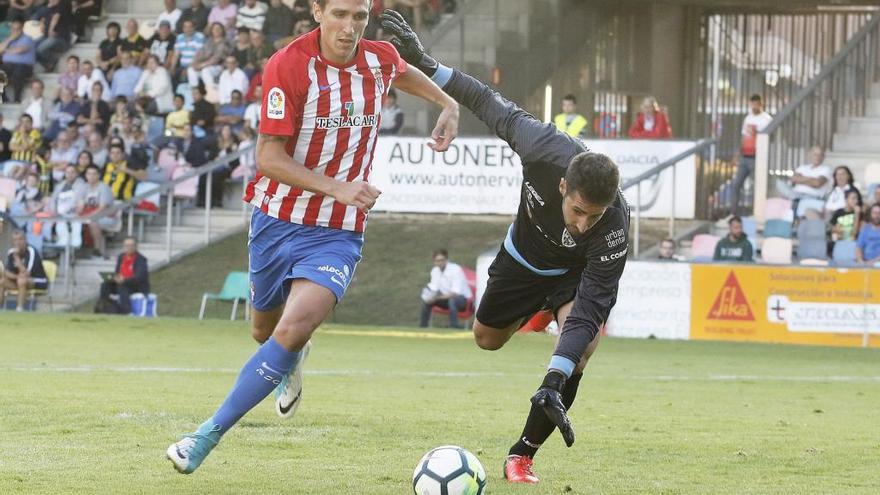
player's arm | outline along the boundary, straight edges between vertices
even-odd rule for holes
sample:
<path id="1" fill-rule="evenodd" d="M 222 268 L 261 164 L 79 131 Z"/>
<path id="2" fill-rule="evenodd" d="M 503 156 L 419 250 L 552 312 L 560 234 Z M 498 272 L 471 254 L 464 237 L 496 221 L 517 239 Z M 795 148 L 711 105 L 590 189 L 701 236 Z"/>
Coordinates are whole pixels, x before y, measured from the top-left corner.
<path id="1" fill-rule="evenodd" d="M 582 144 L 556 129 L 555 125 L 543 123 L 480 81 L 462 72 L 442 65 L 428 55 L 415 33 L 401 16 L 393 10 L 386 10 L 382 15 L 382 27 L 393 35 L 392 42 L 406 61 L 427 75 L 459 103 L 470 110 L 484 122 L 520 156 L 523 162 L 542 161 L 567 165 L 572 156 L 586 150 Z"/>
<path id="2" fill-rule="evenodd" d="M 453 139 L 458 135 L 459 110 L 458 103 L 441 89 L 429 78 L 423 72 L 410 68 L 396 79 L 395 86 L 402 91 L 440 106 L 442 110 L 431 136 L 435 143 L 428 143 L 432 150 L 440 152 L 447 150 Z"/>
<path id="3" fill-rule="evenodd" d="M 256 160 L 258 173 L 295 188 L 300 188 L 311 192 L 333 197 L 341 203 L 354 206 L 362 210 L 369 210 L 374 205 L 376 200 L 381 193 L 378 189 L 365 182 L 344 182 L 336 180 L 321 173 L 317 173 L 295 160 L 288 154 L 286 149 L 287 137 L 261 133 L 258 137 L 256 148 Z"/>

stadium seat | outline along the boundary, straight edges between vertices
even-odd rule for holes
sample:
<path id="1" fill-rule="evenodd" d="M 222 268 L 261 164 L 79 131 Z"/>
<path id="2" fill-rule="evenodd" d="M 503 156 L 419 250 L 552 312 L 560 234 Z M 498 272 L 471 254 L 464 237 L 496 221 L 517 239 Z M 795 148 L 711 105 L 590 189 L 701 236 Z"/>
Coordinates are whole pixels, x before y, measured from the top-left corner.
<path id="1" fill-rule="evenodd" d="M 798 239 L 797 255 L 799 260 L 811 259 L 824 260 L 828 259 L 827 253 L 828 247 L 827 241 L 824 237 L 818 238 L 807 237 Z"/>
<path id="2" fill-rule="evenodd" d="M 778 219 L 771 220 L 768 220 L 765 224 L 763 234 L 765 238 L 772 238 L 770 237 L 789 239 L 792 237 L 792 224 L 790 221 Z"/>
<path id="3" fill-rule="evenodd" d="M 758 228 L 756 219 L 751 216 L 741 218 L 742 222 L 743 232 L 747 235 L 749 239 L 753 240 L 757 239 L 758 235 Z"/>
<path id="4" fill-rule="evenodd" d="M 832 253 L 832 265 L 845 267 L 857 265 L 856 251 L 857 245 L 855 241 L 837 241 L 834 245 Z"/>
<path id="5" fill-rule="evenodd" d="M 869 185 L 876 184 L 880 183 L 880 163 L 871 163 L 866 165 L 864 175 L 864 184 Z"/>
<path id="6" fill-rule="evenodd" d="M 764 216 L 765 220 L 779 219 L 793 221 L 792 201 L 784 198 L 768 198 L 765 205 Z"/>
<path id="7" fill-rule="evenodd" d="M 458 318 L 460 322 L 464 321 L 468 321 L 474 316 L 475 312 L 474 298 L 473 296 L 467 300 L 466 308 L 458 312 Z M 472 294 L 476 294 L 476 272 L 473 270 L 466 267 L 461 267 L 464 273 Z M 432 324 L 433 324 L 433 315 L 449 315 L 449 310 L 436 306 L 432 307 Z"/>
<path id="8" fill-rule="evenodd" d="M 778 237 L 769 237 L 764 240 L 762 248 L 762 262 L 769 264 L 790 264 L 792 260 L 792 240 Z"/>
<path id="9" fill-rule="evenodd" d="M 826 223 L 821 220 L 804 220 L 799 223 L 797 230 L 797 236 L 800 241 L 807 239 L 820 239 L 824 242 L 827 236 Z"/>
<path id="10" fill-rule="evenodd" d="M 17 187 L 14 179 L 4 177 L 0 177 L 0 198 L 5 199 L 5 204 L 10 206 L 13 202 L 15 197 Z M 4 207 L 4 212 L 6 209 Z"/>
<path id="11" fill-rule="evenodd" d="M 717 236 L 708 234 L 699 234 L 694 237 L 692 243 L 692 256 L 696 262 L 699 258 L 708 258 L 710 261 L 714 256 L 715 248 L 721 238 Z"/>
<path id="12" fill-rule="evenodd" d="M 158 166 L 165 173 L 165 180 L 169 180 L 172 178 L 174 170 L 178 167 L 178 160 L 177 151 L 174 149 L 166 147 L 161 149 L 158 154 L 157 161 Z"/>
<path id="13" fill-rule="evenodd" d="M 809 209 L 821 215 L 824 210 L 826 200 L 810 198 L 805 198 L 798 201 L 796 214 L 797 218 L 805 218 Z"/>
<path id="14" fill-rule="evenodd" d="M 226 278 L 220 293 L 204 293 L 202 298 L 199 319 L 203 321 L 208 300 L 233 301 L 233 305 L 230 320 L 233 321 L 236 319 L 239 300 L 245 301 L 245 320 L 249 320 L 250 315 L 249 310 L 249 298 L 250 294 L 249 285 L 249 276 L 247 272 L 230 272 Z"/>

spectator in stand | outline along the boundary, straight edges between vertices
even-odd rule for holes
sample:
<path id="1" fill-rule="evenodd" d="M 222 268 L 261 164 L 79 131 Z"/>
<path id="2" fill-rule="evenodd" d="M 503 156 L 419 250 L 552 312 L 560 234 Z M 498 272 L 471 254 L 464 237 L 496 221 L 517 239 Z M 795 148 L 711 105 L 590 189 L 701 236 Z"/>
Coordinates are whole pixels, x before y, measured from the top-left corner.
<path id="1" fill-rule="evenodd" d="M 124 96 L 115 97 L 114 109 L 110 121 L 109 134 L 115 136 L 119 135 L 123 130 L 126 118 L 128 118 L 130 114 L 128 106 L 128 99 Z"/>
<path id="2" fill-rule="evenodd" d="M 205 149 L 205 163 L 215 158 L 234 153 L 238 150 L 239 141 L 229 125 L 222 125 L 217 134 L 216 144 L 212 144 L 202 141 L 202 145 L 208 145 Z M 233 160 L 224 167 L 216 169 L 211 175 L 212 187 L 211 206 L 217 208 L 223 207 L 223 187 L 230 174 L 231 170 L 239 165 L 239 160 Z M 206 175 L 201 175 L 199 179 L 199 194 L 197 202 L 197 206 L 201 207 L 205 206 L 207 188 Z M 201 144 L 196 140 L 195 145 Z M 191 144 L 190 150 L 194 149 Z"/>
<path id="3" fill-rule="evenodd" d="M 78 155 L 77 160 L 76 167 L 78 174 L 82 177 L 84 177 L 86 169 L 90 166 L 95 166 L 92 153 L 86 149 L 83 149 Z"/>
<path id="4" fill-rule="evenodd" d="M 236 58 L 232 55 L 228 55 L 225 60 L 225 68 L 220 75 L 218 87 L 218 97 L 220 105 L 225 105 L 232 101 L 232 92 L 237 90 L 240 94 L 244 94 L 248 88 L 249 81 L 243 70 L 239 68 Z M 244 108 L 243 103 L 239 101 L 241 108 L 241 115 L 243 118 Z"/>
<path id="5" fill-rule="evenodd" d="M 383 104 L 381 112 L 381 122 L 379 130 L 379 135 L 399 135 L 402 129 L 404 121 L 404 115 L 402 110 L 397 103 L 397 93 L 393 88 L 388 90 L 388 94 Z"/>
<path id="6" fill-rule="evenodd" d="M 873 204 L 870 209 L 865 223 L 861 226 L 857 240 L 857 260 L 861 263 L 871 266 L 877 265 L 880 261 L 880 204 Z"/>
<path id="7" fill-rule="evenodd" d="M 48 115 L 49 119 L 48 129 L 44 132 L 44 136 L 47 141 L 51 141 L 55 139 L 62 130 L 66 129 L 71 122 L 75 122 L 82 109 L 80 103 L 74 99 L 73 91 L 67 88 L 62 88 L 59 101 L 55 105 L 53 109 Z"/>
<path id="8" fill-rule="evenodd" d="M 256 134 L 250 127 L 246 126 L 241 129 L 240 140 L 238 147 L 239 150 L 249 150 L 244 152 L 238 161 L 239 165 L 230 173 L 230 178 L 234 180 L 249 179 L 253 178 L 256 172 L 255 165 L 255 158 L 254 147 L 256 140 Z"/>
<path id="9" fill-rule="evenodd" d="M 185 126 L 190 124 L 190 112 L 184 108 L 185 101 L 183 96 L 179 94 L 175 94 L 173 99 L 174 111 L 170 112 L 166 117 L 165 124 L 165 130 L 166 136 L 175 137 L 182 137 L 184 125 Z"/>
<path id="10" fill-rule="evenodd" d="M 60 98 L 61 89 L 67 88 L 72 92 L 75 98 L 80 72 L 80 60 L 76 55 L 72 55 L 67 58 L 65 71 L 59 75 L 58 82 L 59 85 L 55 100 Z"/>
<path id="11" fill-rule="evenodd" d="M 98 82 L 102 87 L 102 99 L 106 102 L 110 102 L 112 98 L 110 87 L 101 70 L 95 67 L 93 63 L 87 60 L 81 64 L 82 68 L 81 73 L 77 81 L 76 97 L 85 100 L 91 97 L 93 85 Z"/>
<path id="12" fill-rule="evenodd" d="M 0 307 L 5 308 L 7 291 L 17 291 L 17 303 L 16 312 L 24 311 L 29 289 L 47 290 L 48 280 L 39 254 L 35 248 L 27 244 L 26 235 L 22 230 L 14 230 L 12 236 L 12 247 L 8 252 L 2 283 L 0 287 Z"/>
<path id="13" fill-rule="evenodd" d="M 425 0 L 384 0 L 385 8 L 401 11 L 407 21 L 412 21 L 411 23 L 415 31 L 417 32 L 421 31 L 424 25 L 424 16 Z"/>
<path id="14" fill-rule="evenodd" d="M 111 110 L 109 105 L 105 100 L 103 95 L 104 87 L 100 82 L 95 82 L 92 86 L 90 99 L 86 100 L 76 120 L 79 125 L 92 125 L 96 130 L 102 134 L 106 134 L 111 118 Z"/>
<path id="15" fill-rule="evenodd" d="M 660 242 L 658 261 L 685 261 L 684 257 L 676 254 L 676 243 L 674 239 L 671 238 L 667 238 Z"/>
<path id="16" fill-rule="evenodd" d="M 106 28 L 107 37 L 99 44 L 98 50 L 97 65 L 105 74 L 107 78 L 112 78 L 112 72 L 119 67 L 120 59 L 119 53 L 122 45 L 122 39 L 120 38 L 121 26 L 116 22 L 110 22 Z"/>
<path id="17" fill-rule="evenodd" d="M 213 138 L 201 138 L 195 137 L 192 126 L 184 126 L 183 137 L 179 140 L 178 148 L 186 163 L 193 168 L 197 168 L 207 163 L 217 155 L 216 142 Z"/>
<path id="18" fill-rule="evenodd" d="M 120 144 L 111 144 L 109 154 L 109 160 L 105 167 L 103 178 L 103 182 L 109 186 L 114 198 L 121 201 L 126 201 L 132 198 L 136 184 L 140 180 L 146 180 L 147 176 L 146 171 L 130 168 L 126 159 L 124 146 Z"/>
<path id="19" fill-rule="evenodd" d="M 790 181 L 777 181 L 777 189 L 782 195 L 798 202 L 807 200 L 820 205 L 816 209 L 821 210 L 822 205 L 832 186 L 832 172 L 829 166 L 824 164 L 825 153 L 823 148 L 819 146 L 813 146 L 809 153 L 809 163 L 799 166 Z M 821 217 L 821 212 L 811 215 L 806 210 L 807 216 Z M 804 210 L 804 208 L 796 206 L 796 210 Z"/>
<path id="20" fill-rule="evenodd" d="M 215 121 L 215 125 L 227 125 L 231 126 L 234 132 L 239 132 L 243 125 L 246 107 L 242 99 L 242 93 L 238 90 L 233 90 L 231 94 L 231 102 L 219 106 L 218 115 Z"/>
<path id="21" fill-rule="evenodd" d="M 191 21 L 196 32 L 200 33 L 204 32 L 208 24 L 209 9 L 204 4 L 203 0 L 192 0 L 190 7 L 183 10 L 179 19 L 175 27 L 175 32 L 179 34 L 184 32 L 184 22 Z"/>
<path id="22" fill-rule="evenodd" d="M 2 164 L 11 159 L 11 151 L 9 145 L 13 134 L 7 129 L 3 125 L 4 118 L 2 113 L 0 113 L 0 172 L 2 172 Z"/>
<path id="23" fill-rule="evenodd" d="M 291 5 L 290 0 L 283 0 L 284 3 L 292 8 L 294 15 L 294 21 L 297 22 L 303 20 L 312 20 L 313 16 L 311 10 L 311 0 L 294 0 Z M 374 8 L 381 12 L 384 6 L 382 1 L 373 1 Z"/>
<path id="24" fill-rule="evenodd" d="M 65 129 L 60 131 L 52 146 L 52 150 L 49 159 L 49 165 L 52 171 L 53 184 L 59 184 L 64 178 L 66 167 L 76 164 L 79 150 L 71 145 L 71 138 L 68 131 Z"/>
<path id="25" fill-rule="evenodd" d="M 43 193 L 41 189 L 40 178 L 37 173 L 31 171 L 26 174 L 23 186 L 18 188 L 11 207 L 11 213 L 14 215 L 33 215 L 42 210 L 44 205 L 43 202 Z"/>
<path id="26" fill-rule="evenodd" d="M 7 177 L 20 180 L 24 177 L 34 159 L 34 157 L 42 144 L 42 137 L 40 131 L 33 127 L 33 119 L 26 113 L 19 118 L 19 123 L 18 127 L 12 135 L 9 145 L 11 152 L 11 159 L 3 165 L 3 174 Z"/>
<path id="27" fill-rule="evenodd" d="M 60 0 L 48 0 L 46 4 L 37 15 L 37 20 L 43 25 L 44 38 L 38 42 L 36 50 L 36 58 L 48 72 L 53 72 L 60 56 L 69 49 L 72 29 L 72 18 L 69 2 Z"/>
<path id="28" fill-rule="evenodd" d="M 206 29 L 205 33 L 209 38 L 211 34 L 211 25 L 218 22 L 225 30 L 234 29 L 237 19 L 237 13 L 238 9 L 237 5 L 231 2 L 231 0 L 218 0 L 217 4 L 212 8 L 208 17 L 208 26 Z"/>
<path id="29" fill-rule="evenodd" d="M 111 93 L 113 98 L 117 98 L 123 96 L 128 100 L 133 100 L 135 93 L 135 88 L 142 75 L 142 69 L 134 64 L 134 59 L 131 53 L 123 50 L 120 54 L 121 67 L 116 70 L 113 75 L 111 85 Z"/>
<path id="30" fill-rule="evenodd" d="M 146 97 L 155 103 L 156 112 L 160 114 L 166 114 L 173 110 L 173 89 L 171 79 L 167 71 L 160 61 L 159 57 L 154 54 L 149 56 L 146 67 L 136 85 L 134 89 L 136 97 Z"/>
<path id="31" fill-rule="evenodd" d="M 35 0 L 9 0 L 9 6 L 7 11 L 6 20 L 9 21 L 17 19 L 29 20 L 37 13 L 40 7 L 40 3 Z"/>
<path id="32" fill-rule="evenodd" d="M 743 121 L 741 133 L 741 145 L 740 156 L 731 188 L 731 211 L 734 215 L 738 212 L 741 191 L 746 179 L 754 172 L 757 134 L 765 129 L 772 121 L 772 117 L 764 110 L 762 98 L 759 94 L 753 94 L 749 100 L 749 112 Z"/>
<path id="33" fill-rule="evenodd" d="M 237 29 L 237 34 L 235 42 L 232 49 L 232 54 L 238 62 L 239 67 L 245 68 L 248 64 L 248 57 L 251 46 L 250 39 L 250 30 L 247 28 L 241 27 Z"/>
<path id="34" fill-rule="evenodd" d="M 872 205 L 876 204 L 880 204 L 880 186 L 874 188 L 873 200 L 871 204 Z"/>
<path id="35" fill-rule="evenodd" d="M 669 123 L 667 115 L 661 110 L 655 98 L 650 96 L 644 99 L 641 108 L 641 112 L 639 112 L 635 121 L 629 130 L 629 137 L 636 139 L 668 139 L 673 137 L 671 127 Z"/>
<path id="36" fill-rule="evenodd" d="M 420 327 L 428 327 L 432 310 L 436 306 L 449 310 L 449 327 L 457 329 L 463 328 L 458 323 L 458 312 L 466 308 L 468 300 L 472 297 L 471 290 L 464 272 L 460 266 L 448 260 L 448 253 L 446 249 L 436 249 L 433 254 L 434 267 L 430 274 L 430 282 L 422 291 L 422 307 L 420 321 Z"/>
<path id="37" fill-rule="evenodd" d="M 210 28 L 211 35 L 205 42 L 203 46 L 196 54 L 190 66 L 187 71 L 189 83 L 191 88 L 197 87 L 201 79 L 207 91 L 216 92 L 216 79 L 222 70 L 222 65 L 226 57 L 231 51 L 231 46 L 227 40 L 224 27 L 218 23 L 213 23 Z"/>
<path id="38" fill-rule="evenodd" d="M 252 30 L 250 33 L 250 48 L 248 52 L 248 60 L 246 68 L 251 71 L 261 70 L 265 64 L 260 65 L 260 61 L 269 59 L 275 51 L 275 47 L 267 41 L 263 31 Z"/>
<path id="39" fill-rule="evenodd" d="M 829 254 L 833 249 L 833 244 L 838 241 L 855 241 L 858 235 L 861 223 L 862 212 L 861 201 L 861 197 L 856 190 L 849 190 L 845 195 L 845 202 L 842 208 L 837 209 L 832 215 L 830 220 L 831 230 L 831 242 L 829 245 Z"/>
<path id="40" fill-rule="evenodd" d="M 102 0 L 71 0 L 71 10 L 73 18 L 73 31 L 76 37 L 77 41 L 85 39 L 85 29 L 88 23 L 89 18 L 101 16 L 101 6 Z"/>
<path id="41" fill-rule="evenodd" d="M 292 10 L 280 0 L 271 0 L 265 19 L 262 30 L 269 42 L 273 44 L 280 39 L 290 36 L 293 27 L 296 21 L 293 10 Z"/>
<path id="42" fill-rule="evenodd" d="M 142 254 L 138 252 L 136 240 L 132 237 L 127 237 L 123 244 L 123 252 L 119 255 L 117 260 L 114 279 L 110 281 L 105 281 L 101 284 L 99 301 L 100 307 L 96 305 L 95 312 L 106 313 L 129 314 L 131 310 L 130 295 L 136 293 L 149 294 L 150 286 L 147 260 Z M 118 302 L 112 300 L 110 295 L 118 295 Z"/>
<path id="43" fill-rule="evenodd" d="M 717 243 L 713 259 L 714 261 L 735 262 L 753 262 L 753 247 L 747 236 L 743 231 L 742 221 L 738 216 L 733 216 L 728 220 L 729 228 L 729 233 Z"/>
<path id="44" fill-rule="evenodd" d="M 19 18 L 14 18 L 11 23 L 9 36 L 0 44 L 0 54 L 2 54 L 2 69 L 8 75 L 9 83 L 6 93 L 3 97 L 3 102 L 15 103 L 20 102 L 23 89 L 28 80 L 33 76 L 36 59 L 36 43 L 31 37 L 23 33 L 23 21 Z"/>
<path id="45" fill-rule="evenodd" d="M 262 98 L 262 87 L 258 85 L 255 89 L 255 99 L 246 107 L 244 115 L 244 125 L 252 130 L 257 130 L 259 127 Z"/>
<path id="46" fill-rule="evenodd" d="M 86 185 L 84 189 L 84 207 L 81 213 L 83 217 L 90 217 L 89 228 L 94 247 L 100 257 L 107 259 L 105 237 L 102 229 L 110 230 L 117 226 L 116 220 L 111 214 L 114 210 L 114 200 L 112 191 L 108 185 L 101 181 L 101 172 L 97 166 L 91 166 L 86 169 L 85 175 Z"/>
<path id="47" fill-rule="evenodd" d="M 69 246 L 78 250 L 82 245 L 82 222 L 77 220 L 83 211 L 85 198 L 85 182 L 79 176 L 76 164 L 69 164 L 64 170 L 64 178 L 55 188 L 48 206 L 50 212 L 55 216 L 68 219 L 56 221 L 54 225 L 58 244 L 64 246 Z"/>
<path id="48" fill-rule="evenodd" d="M 137 21 L 132 18 L 127 21 L 126 26 L 126 37 L 122 38 L 120 48 L 120 55 L 128 53 L 131 57 L 132 63 L 137 64 L 140 60 L 142 53 L 148 50 L 149 46 L 147 41 L 139 34 L 139 26 Z"/>
<path id="49" fill-rule="evenodd" d="M 263 59 L 258 62 L 256 71 L 250 78 L 249 88 L 245 96 L 245 101 L 250 102 L 258 101 L 255 96 L 256 88 L 262 86 L 262 73 L 263 69 L 268 62 L 268 59 Z"/>
<path id="50" fill-rule="evenodd" d="M 237 13 L 236 27 L 244 27 L 253 30 L 262 31 L 266 18 L 268 7 L 265 3 L 254 0 L 244 0 L 244 4 L 239 7 Z"/>
<path id="51" fill-rule="evenodd" d="M 199 87 L 195 87 L 192 91 L 193 108 L 190 114 L 190 122 L 201 130 L 198 132 L 208 132 L 213 130 L 216 113 L 215 106 L 208 102 L 204 98 L 205 94 L 205 90 Z"/>
<path id="52" fill-rule="evenodd" d="M 29 115 L 32 120 L 34 127 L 42 130 L 48 128 L 49 124 L 49 114 L 52 110 L 53 104 L 49 99 L 44 97 L 44 83 L 39 79 L 34 79 L 31 83 L 31 92 L 30 96 L 26 98 L 22 104 L 23 112 Z"/>
<path id="53" fill-rule="evenodd" d="M 161 13 L 159 15 L 156 21 L 156 25 L 161 25 L 163 21 L 168 22 L 169 26 L 176 26 L 182 14 L 181 10 L 177 8 L 176 0 L 164 0 L 165 10 Z"/>
<path id="54" fill-rule="evenodd" d="M 577 100 L 574 95 L 568 94 L 562 98 L 562 112 L 554 118 L 554 122 L 558 130 L 572 137 L 578 138 L 586 138 L 588 130 L 588 120 L 582 115 L 577 113 Z"/>
<path id="55" fill-rule="evenodd" d="M 174 68 L 173 74 L 176 81 L 180 81 L 183 75 L 190 67 L 196 55 L 202 48 L 205 43 L 205 36 L 199 31 L 195 31 L 193 20 L 187 20 L 183 22 L 183 32 L 176 37 L 175 44 L 173 68 Z"/>
<path id="56" fill-rule="evenodd" d="M 854 191 L 858 198 L 859 205 L 863 204 L 860 191 L 854 186 L 854 177 L 849 167 L 843 165 L 835 168 L 833 173 L 834 185 L 825 202 L 825 219 L 829 218 L 838 210 L 845 207 L 848 201 L 847 196 L 850 191 Z"/>
<path id="57" fill-rule="evenodd" d="M 92 162 L 98 167 L 102 169 L 104 166 L 108 158 L 108 150 L 103 137 L 98 131 L 89 134 L 87 146 L 86 150 L 91 154 Z"/>
<path id="58" fill-rule="evenodd" d="M 144 52 L 142 58 L 141 65 L 145 65 L 148 61 L 150 55 L 155 55 L 160 60 L 160 65 L 166 69 L 170 74 L 173 73 L 174 53 L 174 47 L 176 38 L 171 29 L 171 24 L 166 21 L 162 21 L 159 25 L 158 30 L 149 41 L 150 45 L 149 51 Z"/>

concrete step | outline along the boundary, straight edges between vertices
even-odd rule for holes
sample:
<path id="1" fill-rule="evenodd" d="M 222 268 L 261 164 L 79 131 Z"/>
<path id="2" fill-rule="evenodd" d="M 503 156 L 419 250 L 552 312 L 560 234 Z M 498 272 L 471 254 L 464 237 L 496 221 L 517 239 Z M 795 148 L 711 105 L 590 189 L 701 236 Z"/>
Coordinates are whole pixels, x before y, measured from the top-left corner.
<path id="1" fill-rule="evenodd" d="M 840 151 L 836 149 L 827 153 L 825 163 L 831 167 L 835 167 L 841 165 L 846 165 L 851 169 L 858 184 L 864 184 L 864 179 L 865 169 L 868 164 L 880 162 L 880 154 L 873 152 L 854 152 Z"/>
<path id="2" fill-rule="evenodd" d="M 164 10 L 164 2 L 156 0 L 105 0 L 104 5 L 104 14 L 126 14 L 149 15 L 158 16 L 158 13 Z M 180 1 L 177 6 L 180 8 Z"/>
<path id="3" fill-rule="evenodd" d="M 875 136 L 880 135 L 880 117 L 852 117 L 840 119 L 840 134 L 865 135 L 870 135 Z"/>
<path id="4" fill-rule="evenodd" d="M 866 112 L 866 117 L 880 117 L 880 98 L 875 98 L 867 101 Z"/>
<path id="5" fill-rule="evenodd" d="M 880 98 L 880 82 L 873 82 L 871 86 L 870 91 L 870 95 L 874 98 Z"/>
<path id="6" fill-rule="evenodd" d="M 833 142 L 833 148 L 835 151 L 850 152 L 856 152 L 875 153 L 875 156 L 880 156 L 880 139 L 875 135 L 846 133 L 848 134 L 835 134 Z"/>

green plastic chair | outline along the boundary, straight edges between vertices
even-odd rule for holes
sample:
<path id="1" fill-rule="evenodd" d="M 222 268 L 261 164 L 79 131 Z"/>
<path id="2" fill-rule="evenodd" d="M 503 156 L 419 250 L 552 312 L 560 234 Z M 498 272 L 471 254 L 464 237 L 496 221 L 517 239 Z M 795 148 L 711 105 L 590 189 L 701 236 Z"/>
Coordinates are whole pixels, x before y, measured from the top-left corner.
<path id="1" fill-rule="evenodd" d="M 209 293 L 204 293 L 201 304 L 199 319 L 203 321 L 208 300 L 234 301 L 230 320 L 233 321 L 236 319 L 239 300 L 245 301 L 245 320 L 249 320 L 249 277 L 247 272 L 230 272 L 225 279 L 223 286 L 219 294 Z"/>

